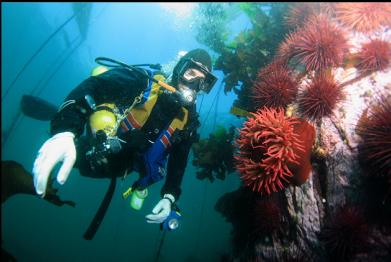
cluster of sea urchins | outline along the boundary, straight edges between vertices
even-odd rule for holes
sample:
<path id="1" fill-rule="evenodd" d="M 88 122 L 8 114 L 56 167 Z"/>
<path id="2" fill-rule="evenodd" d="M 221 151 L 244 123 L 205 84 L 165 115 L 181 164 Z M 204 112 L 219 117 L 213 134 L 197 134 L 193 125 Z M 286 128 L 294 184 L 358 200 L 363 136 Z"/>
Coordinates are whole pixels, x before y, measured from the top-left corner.
<path id="1" fill-rule="evenodd" d="M 255 113 L 251 113 L 253 117 L 251 117 L 244 123 L 244 127 L 240 131 L 240 135 L 236 141 L 236 145 L 239 149 L 235 157 L 237 170 L 241 174 L 241 178 L 245 185 L 249 187 L 254 191 L 263 194 L 269 194 L 280 191 L 284 188 L 284 183 L 289 183 L 289 177 L 294 176 L 288 166 L 291 163 L 298 164 L 299 156 L 294 152 L 304 151 L 303 142 L 298 139 L 298 135 L 294 133 L 294 124 L 299 123 L 298 119 L 294 117 L 285 117 L 283 108 L 274 109 L 265 107 L 259 110 Z"/>

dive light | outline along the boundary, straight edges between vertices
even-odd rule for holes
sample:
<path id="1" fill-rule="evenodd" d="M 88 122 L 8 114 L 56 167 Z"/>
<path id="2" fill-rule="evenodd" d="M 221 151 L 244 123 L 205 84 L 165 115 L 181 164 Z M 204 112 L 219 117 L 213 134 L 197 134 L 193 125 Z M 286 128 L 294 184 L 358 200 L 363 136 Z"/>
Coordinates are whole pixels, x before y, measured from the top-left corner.
<path id="1" fill-rule="evenodd" d="M 172 210 L 169 215 L 166 219 L 161 225 L 163 230 L 170 231 L 176 230 L 179 226 L 179 220 L 180 220 L 182 216 L 181 215 L 178 211 Z"/>

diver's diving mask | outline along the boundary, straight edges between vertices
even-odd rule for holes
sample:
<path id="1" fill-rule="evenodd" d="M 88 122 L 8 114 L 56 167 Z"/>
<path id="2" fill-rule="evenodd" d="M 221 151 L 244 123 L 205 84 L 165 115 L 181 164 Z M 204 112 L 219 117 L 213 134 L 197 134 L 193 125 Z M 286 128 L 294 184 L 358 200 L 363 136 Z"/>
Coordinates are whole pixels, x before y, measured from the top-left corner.
<path id="1" fill-rule="evenodd" d="M 192 59 L 185 59 L 178 71 L 179 80 L 185 84 L 188 87 L 198 93 L 198 92 L 202 91 L 208 94 L 218 79 L 211 73 L 209 71 L 205 66 L 197 62 Z"/>

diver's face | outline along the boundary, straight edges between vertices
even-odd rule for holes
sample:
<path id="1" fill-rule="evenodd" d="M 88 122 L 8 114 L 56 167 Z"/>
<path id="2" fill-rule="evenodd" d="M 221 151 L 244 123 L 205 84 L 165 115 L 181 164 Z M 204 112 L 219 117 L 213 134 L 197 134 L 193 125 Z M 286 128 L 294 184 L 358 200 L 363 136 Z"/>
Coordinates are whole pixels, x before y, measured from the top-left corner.
<path id="1" fill-rule="evenodd" d="M 205 78 L 205 74 L 198 70 L 193 68 L 189 68 L 189 69 L 185 71 L 183 75 L 180 79 L 178 83 L 178 89 L 181 94 L 183 103 L 186 105 L 189 105 L 195 103 L 197 94 L 200 89 L 200 85 L 201 85 Z"/>
<path id="2" fill-rule="evenodd" d="M 189 69 L 185 71 L 178 84 L 178 88 L 182 91 L 186 90 L 187 89 L 191 89 L 197 92 L 199 91 L 200 83 L 200 82 L 205 80 L 205 74 L 199 70 L 194 68 L 189 68 Z"/>
<path id="3" fill-rule="evenodd" d="M 184 72 L 183 77 L 186 81 L 191 82 L 201 79 L 205 79 L 205 74 L 199 70 L 194 68 L 190 68 Z"/>

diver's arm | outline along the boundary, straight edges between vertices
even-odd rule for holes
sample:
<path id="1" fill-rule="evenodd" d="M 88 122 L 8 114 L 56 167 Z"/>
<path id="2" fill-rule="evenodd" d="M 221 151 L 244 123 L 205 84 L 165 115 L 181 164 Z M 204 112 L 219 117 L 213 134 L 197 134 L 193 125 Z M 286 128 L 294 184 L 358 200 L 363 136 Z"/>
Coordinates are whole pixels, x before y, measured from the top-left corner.
<path id="1" fill-rule="evenodd" d="M 170 151 L 168 162 L 167 171 L 167 175 L 164 186 L 161 191 L 161 195 L 170 194 L 174 196 L 177 201 L 181 193 L 181 188 L 180 188 L 183 177 L 188 160 L 188 156 L 193 142 L 197 142 L 199 138 L 199 134 L 197 133 L 197 129 L 200 125 L 195 105 L 191 106 L 193 107 L 187 108 L 189 111 L 189 119 L 187 124 L 185 130 L 181 131 L 180 140 L 176 143 L 174 142 Z"/>
<path id="2" fill-rule="evenodd" d="M 113 103 L 127 105 L 133 102 L 134 98 L 144 89 L 145 85 L 145 78 L 141 79 L 139 75 L 133 72 L 123 68 L 108 71 L 96 77 L 91 77 L 85 80 L 68 95 L 67 99 L 56 114 L 51 122 L 51 131 L 52 137 L 47 140 L 41 147 L 34 162 L 33 168 L 34 184 L 37 194 L 45 196 L 48 179 L 52 170 L 57 163 L 62 162 L 61 167 L 57 175 L 57 181 L 61 184 L 65 183 L 76 160 L 77 155 L 74 139 L 82 134 L 89 115 L 92 111 L 90 107 L 84 98 L 87 94 L 94 98 L 96 104 L 107 103 Z"/>
<path id="3" fill-rule="evenodd" d="M 101 75 L 89 77 L 80 84 L 68 95 L 60 109 L 55 115 L 51 123 L 51 135 L 63 132 L 72 132 L 77 137 L 83 133 L 86 122 L 91 112 L 91 110 L 85 100 L 85 95 L 90 95 L 94 100 L 97 105 L 104 103 L 124 103 L 122 104 L 132 103 L 134 98 L 146 87 L 147 80 L 138 74 L 123 68 L 109 70 Z"/>
<path id="4" fill-rule="evenodd" d="M 166 194 L 170 194 L 174 196 L 176 201 L 177 201 L 181 193 L 181 183 L 184 175 L 188 160 L 189 153 L 193 142 L 194 141 L 194 137 L 190 136 L 178 143 L 174 143 L 171 149 L 168 161 L 167 172 L 167 176 L 164 184 L 161 191 L 161 196 L 164 196 Z M 196 136 L 195 131 L 194 134 Z"/>

